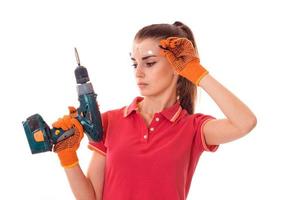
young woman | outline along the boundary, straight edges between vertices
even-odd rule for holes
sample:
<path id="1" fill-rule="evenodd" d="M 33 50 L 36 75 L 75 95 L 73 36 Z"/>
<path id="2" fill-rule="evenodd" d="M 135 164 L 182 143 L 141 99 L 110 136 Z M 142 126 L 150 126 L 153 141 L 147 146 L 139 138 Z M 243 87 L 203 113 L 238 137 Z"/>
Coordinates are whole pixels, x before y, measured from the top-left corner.
<path id="1" fill-rule="evenodd" d="M 132 51 L 130 55 L 135 72 L 136 82 L 140 90 L 141 96 L 136 97 L 130 105 L 102 113 L 102 120 L 104 132 L 104 139 L 99 143 L 89 142 L 89 148 L 93 150 L 93 155 L 86 176 L 81 170 L 76 153 L 83 134 L 83 130 L 79 122 L 74 119 L 71 115 L 65 116 L 53 124 L 54 127 L 60 127 L 66 130 L 73 126 L 77 128 L 76 134 L 55 146 L 56 151 L 64 168 L 72 190 L 77 199 L 132 200 L 183 200 L 187 198 L 192 178 L 200 155 L 205 151 L 217 151 L 218 145 L 235 140 L 249 133 L 256 126 L 256 117 L 246 105 L 220 83 L 212 77 L 200 63 L 193 34 L 187 26 L 180 22 L 176 22 L 172 24 L 156 24 L 145 27 L 138 31 L 134 39 Z M 226 119 L 217 119 L 209 115 L 194 112 L 197 87 L 201 88 L 208 93 L 225 115 Z"/>

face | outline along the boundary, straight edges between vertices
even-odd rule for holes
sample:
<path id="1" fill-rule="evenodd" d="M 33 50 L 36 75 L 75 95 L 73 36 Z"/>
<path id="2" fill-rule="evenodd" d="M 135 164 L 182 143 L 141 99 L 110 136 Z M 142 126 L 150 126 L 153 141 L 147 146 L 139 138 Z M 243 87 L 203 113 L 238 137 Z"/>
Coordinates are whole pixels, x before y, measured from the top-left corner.
<path id="1" fill-rule="evenodd" d="M 159 40 L 149 39 L 140 40 L 134 41 L 132 51 L 130 54 L 134 69 L 137 86 L 139 87 L 141 95 L 145 96 L 158 96 L 167 93 L 171 94 L 172 92 L 176 92 L 176 84 L 178 76 L 175 71 L 164 56 L 160 55 Z"/>

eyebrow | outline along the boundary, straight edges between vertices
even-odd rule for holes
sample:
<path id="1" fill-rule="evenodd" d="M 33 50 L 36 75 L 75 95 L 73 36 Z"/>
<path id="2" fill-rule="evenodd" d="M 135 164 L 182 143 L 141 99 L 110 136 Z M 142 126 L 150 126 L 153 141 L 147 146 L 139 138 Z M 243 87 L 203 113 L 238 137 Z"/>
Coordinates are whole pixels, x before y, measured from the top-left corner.
<path id="1" fill-rule="evenodd" d="M 148 56 L 142 57 L 142 60 L 145 60 L 151 57 L 158 57 L 155 55 L 150 55 Z M 135 58 L 131 57 L 131 61 L 132 60 L 135 61 Z M 131 56 L 131 54 L 129 55 Z"/>

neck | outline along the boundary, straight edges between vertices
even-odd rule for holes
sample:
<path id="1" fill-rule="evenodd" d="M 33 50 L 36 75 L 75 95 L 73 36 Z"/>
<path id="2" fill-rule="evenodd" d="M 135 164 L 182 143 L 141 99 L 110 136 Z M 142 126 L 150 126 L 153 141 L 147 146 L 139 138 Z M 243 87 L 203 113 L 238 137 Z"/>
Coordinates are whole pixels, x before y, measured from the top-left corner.
<path id="1" fill-rule="evenodd" d="M 153 116 L 156 113 L 160 112 L 165 109 L 173 105 L 176 101 L 176 94 L 174 94 L 167 97 L 160 96 L 158 97 L 147 96 L 140 102 L 139 103 L 139 110 L 140 112 L 149 116 Z"/>

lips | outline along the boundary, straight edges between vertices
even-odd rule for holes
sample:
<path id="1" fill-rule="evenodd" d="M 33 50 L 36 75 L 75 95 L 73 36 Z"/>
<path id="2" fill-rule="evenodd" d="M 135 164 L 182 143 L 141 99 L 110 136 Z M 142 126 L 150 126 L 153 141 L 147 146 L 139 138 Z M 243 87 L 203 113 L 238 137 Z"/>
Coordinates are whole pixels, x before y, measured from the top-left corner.
<path id="1" fill-rule="evenodd" d="M 149 85 L 147 84 L 142 82 L 138 82 L 140 83 L 137 83 L 137 85 Z"/>
<path id="2" fill-rule="evenodd" d="M 138 82 L 137 85 L 140 89 L 143 89 L 147 87 L 149 85 L 147 84 L 142 82 Z"/>

